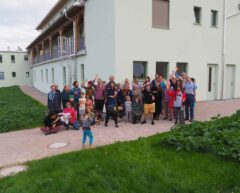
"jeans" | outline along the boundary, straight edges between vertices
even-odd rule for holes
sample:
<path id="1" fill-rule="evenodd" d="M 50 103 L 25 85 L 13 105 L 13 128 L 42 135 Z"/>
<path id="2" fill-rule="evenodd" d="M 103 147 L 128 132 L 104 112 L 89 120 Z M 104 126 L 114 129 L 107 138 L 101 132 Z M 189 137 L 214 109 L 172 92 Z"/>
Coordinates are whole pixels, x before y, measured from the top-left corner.
<path id="1" fill-rule="evenodd" d="M 188 120 L 189 120 L 189 109 L 190 111 L 190 120 L 194 120 L 194 110 L 195 96 L 191 94 L 187 94 L 187 96 L 185 104 L 185 112 L 186 116 L 185 119 Z"/>
<path id="2" fill-rule="evenodd" d="M 93 141 L 93 135 L 91 131 L 92 130 L 84 130 L 83 128 L 83 135 L 82 140 L 82 144 L 85 144 L 86 142 L 86 138 L 89 137 L 89 144 L 92 145 Z"/>
<path id="3" fill-rule="evenodd" d="M 180 119 L 181 107 L 174 107 L 175 123 L 176 122 L 177 124 L 179 120 L 180 122 Z"/>

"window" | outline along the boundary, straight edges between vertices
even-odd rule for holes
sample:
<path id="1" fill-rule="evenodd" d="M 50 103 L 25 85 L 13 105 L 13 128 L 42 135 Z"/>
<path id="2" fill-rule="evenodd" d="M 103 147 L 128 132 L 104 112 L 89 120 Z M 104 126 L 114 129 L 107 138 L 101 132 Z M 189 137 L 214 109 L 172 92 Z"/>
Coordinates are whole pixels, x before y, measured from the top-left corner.
<path id="1" fill-rule="evenodd" d="M 54 68 L 51 69 L 52 79 L 52 84 L 54 84 L 54 80 L 55 82 L 54 77 Z"/>
<path id="2" fill-rule="evenodd" d="M 142 79 L 146 78 L 147 70 L 147 62 L 143 62 L 139 61 L 138 63 L 138 61 L 134 61 L 133 64 L 133 77 L 138 79 Z"/>
<path id="3" fill-rule="evenodd" d="M 16 76 L 16 72 L 12 72 L 12 77 L 15 78 Z"/>
<path id="4" fill-rule="evenodd" d="M 208 92 L 211 92 L 212 90 L 212 67 L 209 67 L 209 75 L 208 88 Z"/>
<path id="5" fill-rule="evenodd" d="M 46 83 L 50 82 L 48 80 L 48 69 L 45 70 L 46 76 Z"/>
<path id="6" fill-rule="evenodd" d="M 169 28 L 169 0 L 152 0 L 152 23 L 153 27 L 156 27 Z"/>
<path id="7" fill-rule="evenodd" d="M 202 8 L 200 7 L 194 7 L 194 24 L 200 25 L 201 23 L 202 12 Z"/>
<path id="8" fill-rule="evenodd" d="M 24 55 L 24 61 L 28 61 L 28 55 Z"/>
<path id="9" fill-rule="evenodd" d="M 168 77 L 168 64 L 170 63 L 166 62 L 157 62 L 156 65 L 156 74 L 160 75 L 161 76 L 165 79 L 169 78 Z"/>
<path id="10" fill-rule="evenodd" d="M 26 72 L 26 77 L 29 78 L 30 77 L 30 73 L 28 72 Z"/>
<path id="11" fill-rule="evenodd" d="M 11 55 L 11 63 L 15 63 L 15 56 L 13 55 Z"/>
<path id="12" fill-rule="evenodd" d="M 218 25 L 218 11 L 214 10 L 211 10 L 211 27 L 217 27 Z"/>
<path id="13" fill-rule="evenodd" d="M 43 73 L 43 69 L 41 69 L 41 79 L 42 83 L 44 80 Z"/>
<path id="14" fill-rule="evenodd" d="M 0 55 L 0 63 L 4 62 L 3 61 L 2 59 L 2 55 Z"/>
<path id="15" fill-rule="evenodd" d="M 33 76 L 34 80 L 35 82 L 36 80 L 36 71 L 34 69 L 33 74 L 34 78 Z"/>
<path id="16" fill-rule="evenodd" d="M 4 72 L 0 72 L 0 80 L 4 80 L 5 79 L 4 76 Z"/>
<path id="17" fill-rule="evenodd" d="M 85 79 L 84 66 L 84 64 L 81 64 L 81 81 L 83 82 Z"/>
<path id="18" fill-rule="evenodd" d="M 66 85 L 66 78 L 67 80 L 66 73 L 66 67 L 63 67 L 63 85 Z"/>
<path id="19" fill-rule="evenodd" d="M 177 63 L 177 65 L 176 65 L 178 69 L 178 75 L 180 75 L 181 77 L 182 73 L 187 73 L 187 63 Z"/>

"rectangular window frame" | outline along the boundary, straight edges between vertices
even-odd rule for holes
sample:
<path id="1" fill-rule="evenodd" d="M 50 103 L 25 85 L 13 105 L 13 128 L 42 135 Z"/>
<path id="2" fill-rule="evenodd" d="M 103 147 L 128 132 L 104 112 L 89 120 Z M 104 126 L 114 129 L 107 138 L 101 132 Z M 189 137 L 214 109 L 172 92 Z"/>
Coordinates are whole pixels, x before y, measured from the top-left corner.
<path id="1" fill-rule="evenodd" d="M 133 78 L 137 78 L 139 80 L 143 80 L 147 77 L 148 71 L 148 62 L 146 61 L 133 61 Z M 141 63 L 143 64 L 144 72 L 143 71 L 142 76 L 137 76 L 139 77 L 135 76 L 135 72 L 134 72 L 136 68 L 135 66 L 140 63 Z"/>
<path id="2" fill-rule="evenodd" d="M 158 74 L 163 77 L 163 79 L 167 80 L 168 79 L 169 69 L 169 62 L 159 61 L 157 61 L 156 64 L 156 74 Z M 164 69 L 163 68 L 163 73 L 160 73 L 158 69 L 158 65 L 163 65 Z"/>
<path id="3" fill-rule="evenodd" d="M 11 63 L 15 63 L 15 55 L 11 55 Z"/>
<path id="4" fill-rule="evenodd" d="M 170 29 L 170 0 L 152 0 L 152 28 L 166 29 Z M 168 12 L 167 10 L 168 14 L 167 17 L 168 21 L 167 22 L 166 21 L 167 25 L 157 24 L 159 22 L 155 21 L 158 19 L 155 19 L 156 14 L 155 12 L 154 1 L 158 1 L 167 2 L 168 4 Z"/>
<path id="5" fill-rule="evenodd" d="M 5 73 L 4 72 L 0 72 L 0 81 L 3 80 L 5 80 Z"/>
<path id="6" fill-rule="evenodd" d="M 194 6 L 193 10 L 194 14 L 194 23 L 193 21 L 194 25 L 200 25 L 201 27 L 202 23 L 202 7 L 198 6 Z M 196 9 L 200 10 L 199 11 L 199 21 L 197 21 L 196 14 L 195 8 Z"/>
<path id="7" fill-rule="evenodd" d="M 12 78 L 16 78 L 16 72 L 12 72 Z"/>
<path id="8" fill-rule="evenodd" d="M 0 57 L 0 63 L 3 63 L 3 58 L 1 54 Z"/>
<path id="9" fill-rule="evenodd" d="M 216 28 L 218 27 L 219 13 L 217 10 L 211 10 L 211 27 Z M 214 23 L 214 17 L 216 21 Z"/>

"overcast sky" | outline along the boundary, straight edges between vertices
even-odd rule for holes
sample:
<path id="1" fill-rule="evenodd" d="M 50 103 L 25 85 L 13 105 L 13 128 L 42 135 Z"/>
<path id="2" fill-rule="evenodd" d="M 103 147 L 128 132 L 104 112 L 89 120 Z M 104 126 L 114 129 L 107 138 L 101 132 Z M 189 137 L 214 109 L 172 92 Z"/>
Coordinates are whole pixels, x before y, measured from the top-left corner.
<path id="1" fill-rule="evenodd" d="M 58 0 L 0 0 L 0 50 L 7 50 L 8 45 L 12 51 L 17 49 L 19 45 L 24 50 L 30 42 L 36 38 L 39 33 L 35 29 L 40 22 L 43 18 L 57 1 Z"/>

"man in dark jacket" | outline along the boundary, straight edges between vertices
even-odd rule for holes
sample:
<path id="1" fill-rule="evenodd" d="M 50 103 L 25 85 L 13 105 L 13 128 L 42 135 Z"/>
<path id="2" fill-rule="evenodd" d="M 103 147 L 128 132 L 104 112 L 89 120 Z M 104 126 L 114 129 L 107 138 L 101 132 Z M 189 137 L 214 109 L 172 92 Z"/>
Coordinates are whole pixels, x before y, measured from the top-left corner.
<path id="1" fill-rule="evenodd" d="M 70 93 L 70 89 L 69 86 L 66 85 L 61 93 L 61 97 L 63 109 L 67 108 L 66 107 L 66 103 L 70 101 L 70 96 L 69 98 Z"/>
<path id="2" fill-rule="evenodd" d="M 59 92 L 56 91 L 56 87 L 57 86 L 53 85 L 51 87 L 51 92 L 48 93 L 48 103 L 47 105 L 50 113 L 51 112 L 60 113 L 62 111 L 61 106 L 61 97 L 59 93 Z"/>

